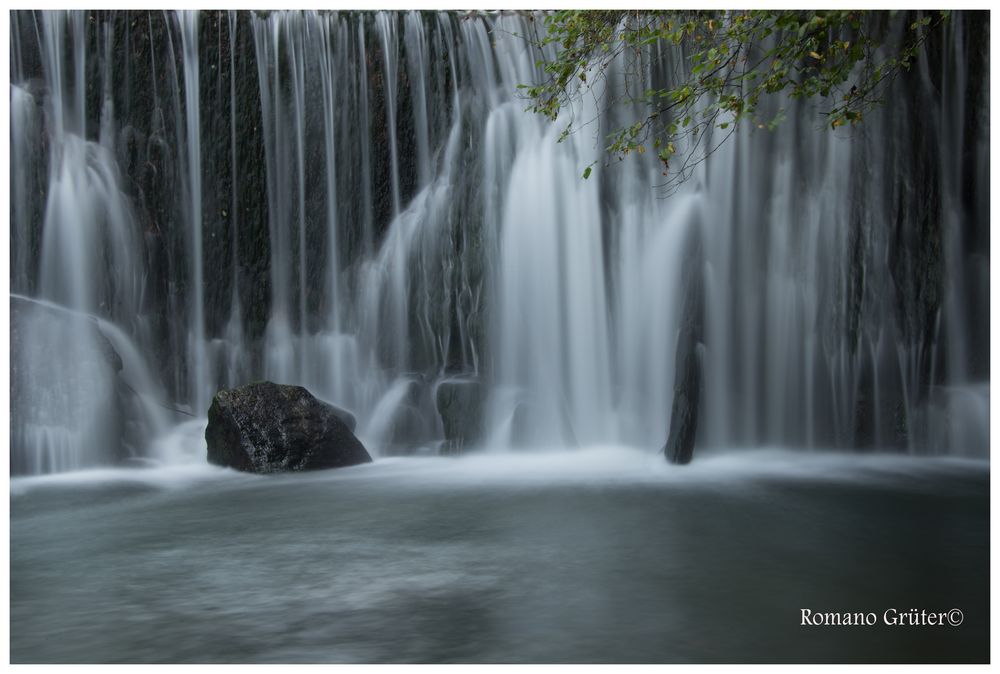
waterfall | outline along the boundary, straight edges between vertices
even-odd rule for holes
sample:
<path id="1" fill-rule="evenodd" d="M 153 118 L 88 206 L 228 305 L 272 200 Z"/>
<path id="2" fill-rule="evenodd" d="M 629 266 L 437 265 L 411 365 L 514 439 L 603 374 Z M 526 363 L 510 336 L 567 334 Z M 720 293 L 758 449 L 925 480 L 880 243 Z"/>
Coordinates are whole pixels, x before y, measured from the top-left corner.
<path id="1" fill-rule="evenodd" d="M 202 184 L 200 79 L 198 51 L 199 15 L 198 11 L 185 11 L 180 13 L 179 20 L 183 49 L 184 79 L 184 97 L 187 166 L 186 177 L 187 218 L 190 241 L 191 288 L 190 297 L 192 318 L 189 336 L 189 380 L 191 388 L 190 401 L 194 409 L 205 409 L 210 393 L 207 378 L 209 370 L 206 346 L 204 304 Z"/>
<path id="2" fill-rule="evenodd" d="M 223 340 L 218 340 L 219 346 L 225 351 L 226 373 L 224 381 L 227 387 L 234 387 L 245 381 L 247 368 L 243 356 L 246 350 L 239 292 L 240 281 L 238 248 L 239 238 L 240 206 L 239 202 L 238 145 L 239 132 L 236 114 L 230 114 L 230 144 L 231 192 L 232 196 L 229 206 L 232 222 L 232 233 L 230 243 L 232 262 L 230 316 L 226 326 Z M 231 55 L 236 49 L 237 23 L 237 12 L 231 11 L 227 14 L 228 36 L 228 46 Z M 229 80 L 229 111 L 236 111 L 236 70 L 230 67 Z"/>
<path id="3" fill-rule="evenodd" d="M 527 111 L 516 86 L 539 80 L 544 52 L 522 40 L 542 22 L 520 13 L 380 12 L 101 12 L 21 11 L 11 14 L 11 290 L 56 312 L 18 328 L 20 395 L 12 414 L 12 467 L 18 472 L 49 472 L 109 463 L 124 455 L 157 456 L 157 438 L 179 422 L 163 405 L 205 416 L 214 391 L 264 378 L 308 387 L 317 397 L 351 411 L 373 454 L 435 450 L 444 440 L 435 391 L 441 382 L 460 381 L 483 389 L 482 434 L 471 445 L 521 449 L 619 443 L 659 451 L 669 431 L 682 331 L 697 312 L 703 377 L 697 444 L 707 449 L 770 445 L 986 455 L 989 435 L 988 30 L 981 15 L 956 13 L 912 71 L 891 86 L 888 104 L 856 129 L 822 130 L 809 103 L 788 102 L 785 122 L 773 132 L 742 125 L 668 197 L 662 167 L 652 152 L 604 165 L 603 134 L 642 113 L 638 103 L 611 111 L 599 103 L 601 93 L 663 86 L 683 64 L 667 44 L 642 47 L 638 75 L 618 61 L 568 115 L 580 125 L 563 141 L 564 117 L 554 124 Z M 35 321 L 56 321 L 66 312 L 101 329 L 58 342 L 30 348 Z M 126 365 L 120 374 L 106 365 L 102 333 Z M 115 399 L 120 378 L 136 393 L 132 404 L 97 402 Z M 54 398 L 61 376 L 76 382 Z"/>
<path id="4" fill-rule="evenodd" d="M 398 39 L 396 35 L 396 14 L 387 12 L 379 12 L 376 19 L 380 35 L 384 68 L 381 75 L 384 83 L 386 129 L 388 134 L 391 163 L 390 174 L 393 215 L 397 217 L 401 210 L 401 200 L 399 178 L 399 166 L 396 117 L 397 113 L 398 63 Z"/>

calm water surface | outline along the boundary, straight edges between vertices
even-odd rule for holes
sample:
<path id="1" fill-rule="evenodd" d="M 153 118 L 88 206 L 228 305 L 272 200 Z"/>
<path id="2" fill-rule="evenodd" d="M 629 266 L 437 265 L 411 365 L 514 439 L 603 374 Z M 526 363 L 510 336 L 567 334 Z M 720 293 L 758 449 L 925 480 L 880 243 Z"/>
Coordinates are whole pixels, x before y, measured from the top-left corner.
<path id="1" fill-rule="evenodd" d="M 615 447 L 568 453 L 379 460 L 371 465 L 320 473 L 262 477 L 202 466 L 101 471 L 11 481 L 11 658 L 13 662 L 834 662 L 988 661 L 989 463 L 963 460 L 746 451 L 705 457 L 685 469 L 666 466 L 659 457 Z M 800 609 L 822 611 L 963 610 L 964 622 L 959 627 L 802 627 Z"/>

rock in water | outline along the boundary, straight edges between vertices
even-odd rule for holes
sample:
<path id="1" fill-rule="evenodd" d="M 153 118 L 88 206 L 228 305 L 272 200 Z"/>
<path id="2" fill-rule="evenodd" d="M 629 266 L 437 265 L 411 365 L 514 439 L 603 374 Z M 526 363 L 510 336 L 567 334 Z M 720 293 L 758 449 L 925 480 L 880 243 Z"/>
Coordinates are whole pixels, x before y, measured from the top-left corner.
<path id="1" fill-rule="evenodd" d="M 693 456 L 697 434 L 701 398 L 702 374 L 701 353 L 699 347 L 703 332 L 704 316 L 704 294 L 702 273 L 703 251 L 700 233 L 701 227 L 692 228 L 685 245 L 686 253 L 682 276 L 686 291 L 681 311 L 681 328 L 675 355 L 675 370 L 674 393 L 667 442 L 663 449 L 664 455 L 671 464 L 688 464 Z"/>
<path id="2" fill-rule="evenodd" d="M 485 401 L 485 395 L 481 382 L 474 380 L 456 380 L 442 381 L 437 387 L 436 396 L 436 406 L 442 422 L 446 442 L 442 448 L 442 454 L 455 454 L 482 439 Z"/>
<path id="3" fill-rule="evenodd" d="M 123 368 L 121 357 L 100 330 L 96 321 L 77 312 L 16 297 L 10 297 L 10 471 L 12 475 L 52 473 L 112 464 L 124 460 L 130 454 L 125 442 L 126 401 L 127 393 L 118 374 Z"/>
<path id="4" fill-rule="evenodd" d="M 677 372 L 668 439 L 663 451 L 668 461 L 675 464 L 687 464 L 692 460 L 697 432 L 701 389 L 701 366 L 698 346 L 689 330 L 683 330 L 677 350 Z"/>
<path id="5" fill-rule="evenodd" d="M 323 403 L 330 407 L 333 412 L 349 429 L 353 433 L 356 429 L 357 422 L 354 414 L 348 410 L 329 403 Z"/>
<path id="6" fill-rule="evenodd" d="M 370 455 L 338 414 L 338 410 L 318 400 L 303 387 L 260 382 L 216 393 L 209 411 L 206 432 L 209 462 L 247 472 L 266 473 L 336 468 L 371 462 Z"/>

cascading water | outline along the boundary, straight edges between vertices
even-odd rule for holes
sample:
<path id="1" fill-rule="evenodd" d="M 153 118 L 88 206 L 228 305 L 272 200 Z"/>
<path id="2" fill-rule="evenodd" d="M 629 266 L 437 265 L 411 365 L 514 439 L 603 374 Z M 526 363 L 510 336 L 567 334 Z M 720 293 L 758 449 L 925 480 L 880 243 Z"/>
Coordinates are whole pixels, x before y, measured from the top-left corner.
<path id="1" fill-rule="evenodd" d="M 12 296 L 11 314 L 19 330 L 12 337 L 12 386 L 21 394 L 12 401 L 12 472 L 55 472 L 109 462 L 122 457 L 116 448 L 126 441 L 125 424 L 148 422 L 140 434 L 154 434 L 162 430 L 157 418 L 131 417 L 115 403 L 118 395 L 115 363 L 105 354 L 108 328 L 120 339 L 125 335 L 116 325 L 137 333 L 143 328 L 137 316 L 142 289 L 142 275 L 134 211 L 122 188 L 122 179 L 115 157 L 115 140 L 108 126 L 100 124 L 96 140 L 87 140 L 85 23 L 83 13 L 56 13 L 41 15 L 38 30 L 46 36 L 44 49 L 37 54 L 45 79 L 41 102 L 24 88 L 11 87 L 15 114 L 12 129 L 14 151 L 12 177 L 24 169 L 25 175 L 12 180 L 14 226 L 12 230 L 12 290 L 34 290 L 36 302 Z M 92 87 L 103 119 L 115 115 L 108 86 Z M 104 24 L 98 32 L 105 37 L 99 55 L 110 64 L 110 27 Z M 141 387 L 150 381 L 143 371 L 145 364 L 132 361 L 130 371 Z M 106 316 L 105 329 L 96 328 L 86 316 Z M 131 355 L 126 337 L 116 357 Z M 43 188 L 38 184 L 42 166 L 48 166 Z M 72 46 L 71 54 L 63 51 L 67 43 Z M 39 270 L 32 279 L 29 269 Z"/>
<path id="2" fill-rule="evenodd" d="M 198 51 L 198 39 L 199 13 L 195 11 L 183 11 L 178 18 L 183 48 L 185 119 L 186 141 L 184 147 L 187 161 L 185 198 L 187 202 L 187 229 L 190 240 L 189 260 L 191 265 L 190 292 L 191 329 L 188 335 L 188 379 L 190 388 L 189 401 L 193 408 L 198 410 L 205 409 L 211 394 L 207 379 L 209 374 L 204 319 L 203 229 L 200 103 L 199 95 L 200 81 Z"/>
<path id="3" fill-rule="evenodd" d="M 677 371 L 675 355 L 693 303 L 704 325 L 698 340 L 704 369 L 698 443 L 703 446 L 866 447 L 985 455 L 988 443 L 988 103 L 983 30 L 961 13 L 947 25 L 939 50 L 923 54 L 911 77 L 893 85 L 894 104 L 850 132 L 818 129 L 813 109 L 796 103 L 775 133 L 741 127 L 667 199 L 660 189 L 662 166 L 648 154 L 580 176 L 601 153 L 597 135 L 628 118 L 585 100 L 572 116 L 598 122 L 557 143 L 561 128 L 525 111 L 516 85 L 536 81 L 541 53 L 516 36 L 530 33 L 533 17 L 507 14 L 288 12 L 13 12 L 12 22 L 11 151 L 11 291 L 47 303 L 45 318 L 25 319 L 12 360 L 23 389 L 12 414 L 12 470 L 34 474 L 108 463 L 125 454 L 155 456 L 164 429 L 187 420 L 154 407 L 162 404 L 204 416 L 213 391 L 262 378 L 304 385 L 319 397 L 352 411 L 374 454 L 432 448 L 443 439 L 439 388 L 460 384 L 483 400 L 481 432 L 468 443 L 502 448 L 623 443 L 659 451 L 669 430 Z M 101 320 L 58 344 L 31 339 L 34 322 L 68 320 L 64 313 Z M 647 86 L 670 77 L 662 46 L 642 50 Z M 106 404 L 120 375 L 141 404 Z M 105 337 L 126 362 L 124 376 L 100 359 Z M 623 69 L 606 73 L 606 87 L 623 87 Z M 50 403 L 62 377 L 75 381 Z M 99 431 L 77 433 L 93 418 Z"/>

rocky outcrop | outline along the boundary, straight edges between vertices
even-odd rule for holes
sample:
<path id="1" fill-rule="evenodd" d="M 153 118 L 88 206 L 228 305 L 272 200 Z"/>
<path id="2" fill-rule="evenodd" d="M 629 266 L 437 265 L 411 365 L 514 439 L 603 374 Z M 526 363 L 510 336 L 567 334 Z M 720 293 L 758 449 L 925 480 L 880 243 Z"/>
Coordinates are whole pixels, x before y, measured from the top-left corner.
<path id="1" fill-rule="evenodd" d="M 124 399 L 129 393 L 118 375 L 123 367 L 121 357 L 100 330 L 96 321 L 82 314 L 11 296 L 10 315 L 11 474 L 32 474 L 70 470 L 117 462 L 127 458 L 129 452 L 124 442 Z"/>
<path id="2" fill-rule="evenodd" d="M 478 380 L 445 380 L 438 384 L 435 397 L 437 407 L 444 429 L 445 443 L 441 451 L 446 454 L 458 453 L 470 445 L 482 441 L 486 394 L 482 385 Z"/>
<path id="3" fill-rule="evenodd" d="M 318 400 L 303 387 L 260 382 L 216 393 L 209 411 L 206 436 L 209 462 L 247 472 L 268 473 L 336 468 L 371 462 L 371 457 L 340 416 L 337 409 Z"/>
<path id="4" fill-rule="evenodd" d="M 325 405 L 330 408 L 331 412 L 339 418 L 348 428 L 352 433 L 356 430 L 357 422 L 355 415 L 351 412 L 328 402 L 324 402 Z"/>
<path id="5" fill-rule="evenodd" d="M 701 390 L 701 358 L 697 342 L 692 331 L 682 329 L 677 348 L 675 385 L 668 439 L 663 451 L 668 461 L 675 464 L 688 464 L 693 456 L 698 424 Z"/>
<path id="6" fill-rule="evenodd" d="M 683 270 L 683 287 L 687 289 L 681 311 L 681 327 L 676 349 L 674 391 L 667 442 L 663 449 L 664 455 L 669 462 L 682 465 L 690 462 L 693 456 L 699 418 L 702 383 L 702 369 L 700 343 L 703 330 L 702 248 L 699 228 L 693 227 L 686 246 L 688 253 Z"/>

